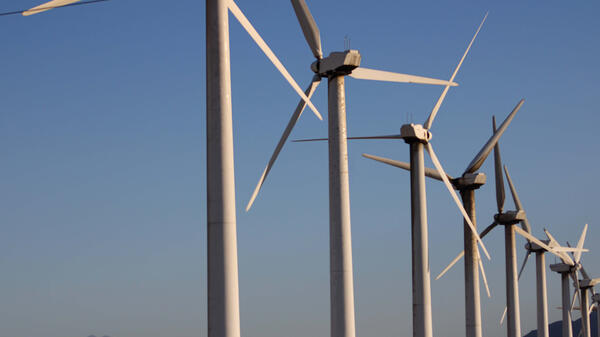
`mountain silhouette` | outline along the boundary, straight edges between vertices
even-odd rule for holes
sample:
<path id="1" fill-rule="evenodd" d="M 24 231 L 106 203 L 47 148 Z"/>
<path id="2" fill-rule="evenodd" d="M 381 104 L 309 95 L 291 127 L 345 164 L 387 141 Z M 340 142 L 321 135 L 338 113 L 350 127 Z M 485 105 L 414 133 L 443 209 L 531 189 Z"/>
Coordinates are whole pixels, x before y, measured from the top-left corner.
<path id="1" fill-rule="evenodd" d="M 549 326 L 549 337 L 562 337 L 562 320 L 553 322 Z M 598 332 L 597 315 L 595 310 L 590 313 L 590 317 L 591 337 L 598 337 Z M 581 330 L 581 318 L 572 322 L 573 332 L 573 337 L 578 337 Z M 537 330 L 532 330 L 527 334 L 522 337 L 537 337 Z"/>

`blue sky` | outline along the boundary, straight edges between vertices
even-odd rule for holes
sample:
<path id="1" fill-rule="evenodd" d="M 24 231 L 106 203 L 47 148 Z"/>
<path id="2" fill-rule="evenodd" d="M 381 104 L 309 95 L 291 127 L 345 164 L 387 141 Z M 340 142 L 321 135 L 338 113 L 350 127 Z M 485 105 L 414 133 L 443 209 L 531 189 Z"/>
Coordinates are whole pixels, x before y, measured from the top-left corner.
<path id="1" fill-rule="evenodd" d="M 102 335 L 135 337 L 206 336 L 205 88 L 204 1 L 173 2 L 114 0 L 106 3 L 57 10 L 31 17 L 1 17 L 3 46 L 1 79 L 0 155 L 3 160 L 0 191 L 0 276 L 0 337 L 52 337 Z M 501 140 L 502 152 L 537 237 L 547 228 L 562 242 L 576 242 L 585 222 L 590 224 L 584 263 L 590 273 L 600 275 L 599 253 L 592 248 L 600 238 L 598 226 L 598 122 L 599 34 L 597 2 L 546 2 L 542 5 L 518 2 L 404 3 L 396 2 L 325 1 L 307 1 L 319 26 L 325 54 L 343 49 L 346 35 L 366 67 L 448 79 L 486 10 L 491 13 L 456 79 L 461 86 L 451 89 L 432 128 L 432 144 L 449 174 L 459 175 L 491 134 L 491 115 L 503 119 L 522 97 L 526 102 Z M 243 209 L 298 99 L 296 95 L 231 15 L 230 18 L 242 334 L 246 336 L 284 336 L 328 335 L 329 326 L 327 147 L 323 144 L 287 144 L 250 213 Z M 402 142 L 352 142 L 349 147 L 357 332 L 361 336 L 411 335 L 409 184 L 407 173 L 364 159 L 362 152 L 408 161 L 408 147 Z M 424 122 L 442 88 L 347 79 L 348 130 L 351 136 L 395 133 L 406 121 Z M 309 66 L 313 59 L 288 1 L 236 1 L 303 88 L 312 79 Z M 462 248 L 462 221 L 445 189 L 436 181 L 427 184 L 431 270 L 434 277 Z M 463 275 L 461 263 L 441 280 L 432 282 L 434 333 L 457 337 L 464 332 Z M 503 233 L 496 231 L 485 240 L 493 259 L 485 264 L 493 296 L 482 301 L 485 336 L 503 336 L 506 330 L 497 325 L 504 305 Z M 531 260 L 520 284 L 523 333 L 535 328 L 534 265 Z M 488 226 L 495 211 L 494 189 L 488 183 L 477 193 L 478 226 Z M 306 112 L 291 138 L 326 136 L 326 124 Z M 548 271 L 551 321 L 560 319 L 559 276 Z M 0 12 L 36 6 L 37 0 L 5 0 Z M 322 83 L 312 100 L 326 117 L 326 84 Z M 492 182 L 491 159 L 481 168 Z M 519 264 L 525 250 L 519 249 Z"/>

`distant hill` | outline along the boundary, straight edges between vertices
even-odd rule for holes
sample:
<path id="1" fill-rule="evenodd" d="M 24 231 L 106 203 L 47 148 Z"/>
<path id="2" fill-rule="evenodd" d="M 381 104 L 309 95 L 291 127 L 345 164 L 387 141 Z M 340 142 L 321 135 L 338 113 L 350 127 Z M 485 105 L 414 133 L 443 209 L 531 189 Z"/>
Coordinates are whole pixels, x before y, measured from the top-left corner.
<path id="1" fill-rule="evenodd" d="M 549 337 L 562 337 L 562 320 L 560 320 L 550 324 L 549 329 Z M 597 316 L 594 310 L 590 316 L 591 336 L 596 337 L 598 336 L 597 326 Z M 573 337 L 577 337 L 581 329 L 581 319 L 572 322 L 573 328 Z M 537 337 L 537 330 L 532 330 L 523 337 Z"/>

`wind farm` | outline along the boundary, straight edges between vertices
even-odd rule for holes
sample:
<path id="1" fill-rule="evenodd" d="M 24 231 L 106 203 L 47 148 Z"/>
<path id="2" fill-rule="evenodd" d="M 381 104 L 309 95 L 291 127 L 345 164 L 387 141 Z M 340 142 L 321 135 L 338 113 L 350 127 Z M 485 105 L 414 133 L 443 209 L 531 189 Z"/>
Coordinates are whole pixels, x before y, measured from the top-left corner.
<path id="1" fill-rule="evenodd" d="M 592 337 L 596 331 L 589 317 L 597 314 L 598 229 L 595 169 L 598 165 L 595 103 L 598 46 L 592 42 L 598 27 L 590 17 L 597 4 L 529 6 L 513 4 L 477 5 L 459 12 L 440 2 L 438 8 L 385 2 L 364 6 L 352 0 L 345 5 L 299 0 L 261 4 L 240 0 L 170 3 L 110 1 L 7 2 L 2 19 L 11 32 L 6 41 L 2 153 L 5 161 L 3 204 L 4 234 L 0 239 L 1 295 L 0 335 L 223 336 L 389 335 L 524 336 L 537 329 L 538 336 L 553 336 L 542 328 L 562 320 L 563 336 L 574 335 L 569 323 L 581 320 L 581 336 Z M 467 259 L 455 259 L 455 268 L 443 269 L 463 248 Z M 564 137 L 569 128 L 576 130 L 576 147 Z M 505 117 L 500 125 L 489 126 L 493 115 Z M 326 142 L 289 142 L 326 136 Z M 444 270 L 444 277 L 429 280 L 431 274 Z M 504 307 L 508 307 L 507 321 L 500 322 Z M 329 91 L 316 86 L 326 79 Z M 505 198 L 505 180 L 512 196 Z"/>

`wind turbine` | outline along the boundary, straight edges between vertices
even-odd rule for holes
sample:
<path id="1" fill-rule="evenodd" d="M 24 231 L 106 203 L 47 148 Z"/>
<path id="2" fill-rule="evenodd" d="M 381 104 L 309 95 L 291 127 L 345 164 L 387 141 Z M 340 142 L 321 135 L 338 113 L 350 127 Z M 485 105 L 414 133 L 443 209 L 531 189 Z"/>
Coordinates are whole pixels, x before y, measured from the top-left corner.
<path id="1" fill-rule="evenodd" d="M 507 324 L 507 333 L 508 337 L 520 337 L 521 335 L 517 268 L 515 238 L 515 232 L 537 243 L 541 246 L 545 246 L 542 242 L 532 236 L 530 226 L 525 213 L 512 185 L 511 190 L 516 209 L 515 211 L 503 211 L 505 197 L 504 182 L 501 169 L 502 168 L 499 143 L 496 143 L 494 160 L 495 166 L 496 197 L 498 212 L 494 217 L 494 222 L 483 231 L 487 234 L 497 225 L 501 225 L 505 226 L 505 258 L 506 280 L 506 297 L 508 321 Z M 509 180 L 510 178 L 506 165 L 504 170 Z M 523 229 L 514 226 L 514 225 L 520 222 Z"/>
<path id="2" fill-rule="evenodd" d="M 240 331 L 236 218 L 232 120 L 229 43 L 229 10 L 234 15 L 251 37 L 294 89 L 320 119 L 320 114 L 248 20 L 233 0 L 206 0 L 206 41 L 207 121 L 206 125 L 207 143 L 207 243 L 208 337 L 240 337 Z"/>
<path id="3" fill-rule="evenodd" d="M 234 176 L 233 157 L 233 141 L 230 74 L 229 35 L 228 11 L 234 15 L 265 54 L 304 101 L 321 120 L 320 114 L 258 33 L 233 0 L 206 0 L 207 108 L 207 219 L 208 337 L 240 337 L 239 308 L 239 299 Z M 26 16 L 42 12 L 53 8 L 76 5 L 79 0 L 52 0 L 22 13 Z M 99 2 L 94 0 L 80 3 Z"/>
<path id="4" fill-rule="evenodd" d="M 577 245 L 577 251 L 571 253 L 579 271 L 583 278 L 579 280 L 576 273 L 574 273 L 575 279 L 575 286 L 577 287 L 580 303 L 582 322 L 582 329 L 583 337 L 591 337 L 591 332 L 589 316 L 590 312 L 590 307 L 588 293 L 591 289 L 593 295 L 593 287 L 600 282 L 600 278 L 591 279 L 581 263 L 581 258 L 582 250 L 588 226 L 586 224 Z"/>
<path id="5" fill-rule="evenodd" d="M 443 181 L 463 216 L 466 224 L 474 237 L 481 246 L 489 259 L 489 255 L 482 242 L 469 215 L 455 192 L 449 177 L 445 172 L 430 143 L 432 136 L 430 130 L 434 119 L 449 89 L 449 85 L 447 85 L 440 96 L 424 125 L 408 124 L 402 126 L 399 135 L 392 135 L 368 137 L 352 137 L 352 139 L 403 139 L 410 147 L 410 164 L 406 164 L 410 170 L 411 186 L 412 275 L 413 297 L 413 336 L 432 336 L 431 294 L 428 251 L 428 234 L 425 186 L 425 175 Z M 488 14 L 486 14 L 451 77 L 449 81 L 453 81 Z M 424 148 L 428 152 L 437 171 L 424 167 Z M 396 161 L 364 154 L 365 157 L 389 164 Z M 478 251 L 474 252 L 476 262 L 478 258 Z M 479 159 L 484 160 L 483 152 Z M 504 128 L 509 124 L 505 123 Z"/>
<path id="6" fill-rule="evenodd" d="M 333 52 L 327 57 L 323 57 L 319 29 L 304 0 L 292 0 L 291 2 L 306 40 L 316 60 L 310 67 L 314 74 L 312 80 L 305 92 L 307 97 L 311 97 L 323 77 L 328 79 L 328 113 L 329 171 L 330 247 L 330 290 L 331 336 L 340 337 L 355 337 L 355 322 L 352 261 L 350 209 L 345 99 L 345 75 L 360 79 L 407 83 L 413 83 L 456 86 L 454 82 L 364 68 L 360 66 L 361 56 L 357 50 L 347 50 L 343 52 Z M 248 203 L 246 210 L 250 209 L 293 128 L 305 108 L 305 101 L 300 101 L 285 129 Z"/>
<path id="7" fill-rule="evenodd" d="M 479 279 L 478 267 L 481 269 L 484 283 L 489 297 L 489 289 L 481 261 L 477 251 L 477 242 L 469 227 L 469 225 L 465 220 L 464 225 L 464 249 L 458 257 L 465 256 L 465 307 L 466 337 L 482 337 Z M 477 172 L 484 162 L 524 102 L 522 99 L 506 118 L 498 130 L 496 130 L 495 119 L 493 117 L 493 134 L 469 164 L 459 179 L 449 177 L 454 188 L 460 192 L 465 209 L 474 226 L 476 225 L 475 202 L 475 190 L 479 189 L 486 181 L 486 174 Z M 409 163 L 368 155 L 364 155 L 368 158 L 410 171 Z M 426 168 L 425 176 L 442 181 L 441 177 L 438 172 L 432 169 Z M 449 268 L 448 268 L 435 279 L 439 279 Z"/>
<path id="8" fill-rule="evenodd" d="M 518 292 L 518 283 L 515 240 L 515 233 L 520 235 L 535 243 L 541 247 L 547 248 L 552 251 L 546 244 L 531 235 L 531 228 L 512 182 L 506 166 L 503 167 L 508 179 L 516 209 L 515 211 L 503 211 L 505 194 L 499 143 L 496 143 L 494 150 L 495 154 L 494 161 L 495 165 L 496 197 L 498 212 L 494 217 L 494 222 L 481 233 L 482 237 L 488 234 L 496 225 L 505 225 L 506 289 L 507 312 L 508 316 L 507 333 L 509 337 L 521 337 L 520 320 L 520 314 Z M 460 253 L 440 275 L 444 274 L 451 266 L 459 260 L 462 255 Z M 520 222 L 523 229 L 514 226 L 514 225 Z"/>
<path id="9" fill-rule="evenodd" d="M 580 261 L 581 255 L 581 250 L 574 255 L 575 261 L 565 253 L 561 254 L 562 263 L 554 264 L 549 265 L 551 270 L 560 274 L 561 276 L 562 302 L 562 316 L 563 320 L 562 325 L 562 335 L 565 337 L 572 337 L 572 323 L 571 312 L 572 308 L 569 285 L 569 277 L 571 277 L 576 285 L 575 288 L 575 292 L 580 292 L 579 285 L 579 281 L 576 274 L 577 270 L 581 267 Z M 548 230 L 544 230 L 550 241 L 550 244 L 557 247 L 561 247 L 556 239 L 550 234 Z M 581 249 L 584 241 L 587 228 L 587 223 L 581 236 L 577 247 Z"/>
<path id="10" fill-rule="evenodd" d="M 485 236 L 494 228 L 498 225 L 505 225 L 506 281 L 506 293 L 508 313 L 508 319 L 507 332 L 509 337 L 520 337 L 521 334 L 520 329 L 518 295 L 518 283 L 516 268 L 515 232 L 530 235 L 530 227 L 524 211 L 515 191 L 511 184 L 511 189 L 517 211 L 504 211 L 505 194 L 499 143 L 497 140 L 494 145 L 494 160 L 496 192 L 496 197 L 498 212 L 494 217 L 494 222 L 482 231 L 481 237 Z M 465 253 L 463 251 L 438 275 L 437 279 L 444 275 Z M 518 232 L 514 225 L 520 222 L 525 231 Z M 504 167 L 508 179 L 508 170 Z M 494 123 L 494 131 L 496 134 L 495 121 Z"/>

